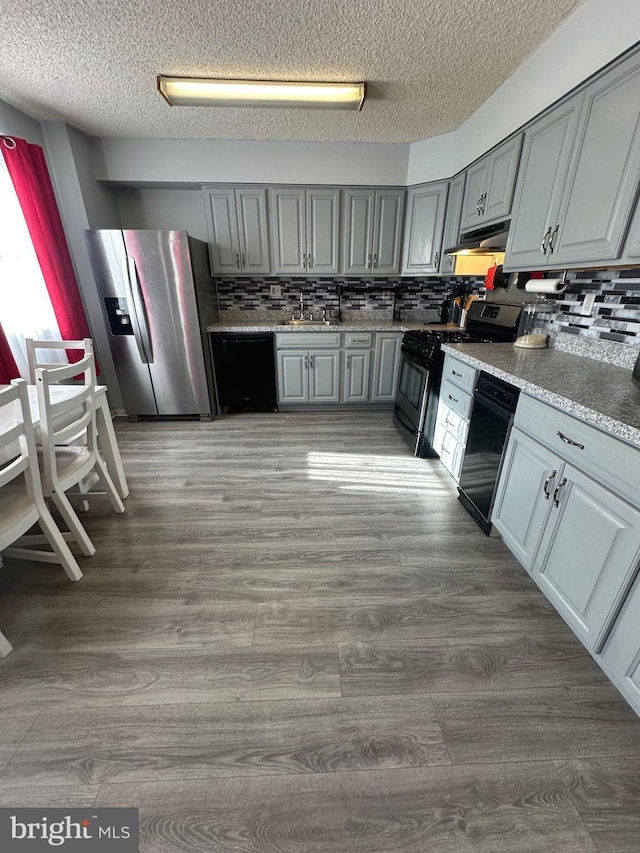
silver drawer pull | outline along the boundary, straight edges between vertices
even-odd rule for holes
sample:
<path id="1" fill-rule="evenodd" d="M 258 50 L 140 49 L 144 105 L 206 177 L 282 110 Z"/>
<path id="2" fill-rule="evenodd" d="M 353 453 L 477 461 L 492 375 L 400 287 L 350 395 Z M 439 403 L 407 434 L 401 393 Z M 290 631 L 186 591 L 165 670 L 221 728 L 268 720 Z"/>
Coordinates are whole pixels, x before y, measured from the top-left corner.
<path id="1" fill-rule="evenodd" d="M 553 502 L 555 507 L 559 507 L 559 499 L 560 493 L 567 481 L 567 479 L 563 478 L 558 485 L 554 491 L 553 496 Z"/>
<path id="2" fill-rule="evenodd" d="M 450 394 L 449 393 L 448 398 L 456 403 L 460 401 L 456 398 L 455 398 Z"/>
<path id="3" fill-rule="evenodd" d="M 456 427 L 455 426 L 455 424 L 445 417 L 445 421 L 446 425 L 452 428 Z"/>
<path id="4" fill-rule="evenodd" d="M 584 451 L 585 446 L 565 436 L 562 432 L 558 431 L 557 436 L 564 442 L 570 445 L 575 446 Z"/>
<path id="5" fill-rule="evenodd" d="M 545 481 L 543 488 L 546 500 L 550 500 L 549 499 L 551 495 L 551 491 L 549 487 L 558 472 L 554 469 L 549 476 Z"/>
<path id="6" fill-rule="evenodd" d="M 462 378 L 462 374 L 457 372 L 456 371 L 452 369 L 452 374 L 457 377 Z"/>

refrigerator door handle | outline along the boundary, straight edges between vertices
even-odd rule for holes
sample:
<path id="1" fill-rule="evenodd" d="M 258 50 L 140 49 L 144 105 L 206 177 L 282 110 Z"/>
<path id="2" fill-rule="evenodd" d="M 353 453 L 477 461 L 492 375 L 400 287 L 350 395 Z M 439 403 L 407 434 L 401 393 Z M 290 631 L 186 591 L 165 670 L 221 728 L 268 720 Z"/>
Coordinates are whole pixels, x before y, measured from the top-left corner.
<path id="1" fill-rule="evenodd" d="M 128 291 L 127 295 L 132 309 L 131 313 L 134 334 L 142 362 L 146 364 L 154 363 L 152 344 L 147 321 L 146 310 L 143 297 L 139 287 L 137 272 L 134 258 L 128 256 L 125 265 L 124 274 L 125 284 Z"/>

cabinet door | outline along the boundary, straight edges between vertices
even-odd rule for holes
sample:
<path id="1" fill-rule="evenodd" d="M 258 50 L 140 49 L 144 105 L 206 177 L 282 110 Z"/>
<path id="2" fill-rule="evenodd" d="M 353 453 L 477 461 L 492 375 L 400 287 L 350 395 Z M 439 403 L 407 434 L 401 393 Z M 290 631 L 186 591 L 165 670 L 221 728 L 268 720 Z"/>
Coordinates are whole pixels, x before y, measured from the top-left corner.
<path id="1" fill-rule="evenodd" d="M 400 361 L 400 349 L 402 334 L 392 333 L 377 333 L 374 354 L 374 363 L 371 396 L 371 400 L 377 402 L 393 402 L 395 398 Z"/>
<path id="2" fill-rule="evenodd" d="M 307 402 L 309 397 L 308 390 L 308 351 L 289 350 L 291 351 L 277 351 L 278 395 L 278 401 L 282 403 L 294 403 Z"/>
<path id="3" fill-rule="evenodd" d="M 572 466 L 567 463 L 552 496 L 553 508 L 533 568 L 533 576 L 540 587 L 574 631 L 591 650 L 598 652 L 636 572 L 640 549 L 640 512 Z"/>
<path id="4" fill-rule="evenodd" d="M 375 194 L 375 207 L 373 249 L 373 273 L 378 274 L 398 274 L 400 270 L 401 248 L 405 190 L 377 190 Z"/>
<path id="5" fill-rule="evenodd" d="M 585 102 L 576 137 L 576 143 L 559 217 L 559 228 L 554 264 L 562 264 L 610 260 L 619 258 L 625 233 L 634 206 L 640 173 L 640 55 L 635 54 L 585 89 Z"/>
<path id="6" fill-rule="evenodd" d="M 445 274 L 452 274 L 455 268 L 455 256 L 443 254 L 445 250 L 457 244 L 459 240 L 461 215 L 466 177 L 466 173 L 462 173 L 450 182 L 447 200 L 445 221 L 440 262 L 440 273 Z"/>
<path id="7" fill-rule="evenodd" d="M 308 272 L 312 274 L 328 274 L 337 275 L 339 271 L 339 235 L 340 189 L 315 189 L 306 191 L 306 229 L 307 263 Z"/>
<path id="8" fill-rule="evenodd" d="M 309 402 L 318 403 L 339 402 L 339 372 L 340 350 L 314 350 L 309 352 Z"/>
<path id="9" fill-rule="evenodd" d="M 343 402 L 365 402 L 369 401 L 370 370 L 371 356 L 369 350 L 346 350 L 344 354 L 343 383 Z"/>
<path id="10" fill-rule="evenodd" d="M 240 247 L 238 233 L 235 192 L 233 188 L 204 187 L 205 202 L 209 236 L 209 246 L 212 272 L 219 274 L 237 274 L 241 273 L 240 260 Z"/>
<path id="11" fill-rule="evenodd" d="M 534 269 L 547 264 L 551 255 L 548 250 L 549 238 L 558 220 L 558 213 L 583 98 L 581 94 L 575 96 L 532 125 L 526 132 L 514 202 L 513 215 L 505 255 L 504 269 Z"/>
<path id="12" fill-rule="evenodd" d="M 343 271 L 344 275 L 353 274 L 366 274 L 371 272 L 372 262 L 372 247 L 375 193 L 371 190 L 362 190 L 348 189 L 344 191 L 343 204 L 343 234 L 342 238 L 343 256 Z"/>
<path id="13" fill-rule="evenodd" d="M 447 183 L 440 182 L 410 189 L 407 195 L 407 218 L 405 226 L 402 272 L 410 274 L 421 274 L 438 272 L 439 268 L 447 193 Z"/>
<path id="14" fill-rule="evenodd" d="M 480 205 L 481 197 L 485 190 L 488 165 L 488 158 L 483 158 L 473 166 L 467 170 L 466 190 L 465 190 L 460 229 L 464 231 L 475 229 L 481 226 L 481 209 Z"/>
<path id="15" fill-rule="evenodd" d="M 640 579 L 637 579 L 619 614 L 608 637 L 601 656 L 601 662 L 605 671 L 613 680 L 638 714 L 640 715 L 640 617 Z"/>
<path id="16" fill-rule="evenodd" d="M 270 270 L 270 262 L 267 221 L 266 190 L 262 188 L 243 187 L 235 190 L 242 272 L 253 274 L 268 274 Z"/>
<path id="17" fill-rule="evenodd" d="M 491 522 L 501 534 L 507 546 L 525 568 L 530 571 L 540 543 L 545 525 L 552 508 L 552 496 L 563 466 L 563 461 L 514 426 L 510 435 L 497 488 Z"/>
<path id="18" fill-rule="evenodd" d="M 306 272 L 305 258 L 306 248 L 305 213 L 305 191 L 301 188 L 293 188 L 281 189 L 270 189 L 270 202 L 272 229 L 274 272 L 278 274 L 301 274 Z"/>
<path id="19" fill-rule="evenodd" d="M 485 188 L 486 196 L 482 205 L 481 225 L 483 225 L 509 217 L 511 213 L 514 190 L 522 145 L 522 135 L 520 134 L 496 149 L 489 157 L 486 179 L 487 183 Z"/>
<path id="20" fill-rule="evenodd" d="M 640 197 L 636 205 L 635 213 L 632 219 L 622 255 L 623 262 L 627 259 L 633 263 L 637 263 L 637 259 L 640 258 Z"/>

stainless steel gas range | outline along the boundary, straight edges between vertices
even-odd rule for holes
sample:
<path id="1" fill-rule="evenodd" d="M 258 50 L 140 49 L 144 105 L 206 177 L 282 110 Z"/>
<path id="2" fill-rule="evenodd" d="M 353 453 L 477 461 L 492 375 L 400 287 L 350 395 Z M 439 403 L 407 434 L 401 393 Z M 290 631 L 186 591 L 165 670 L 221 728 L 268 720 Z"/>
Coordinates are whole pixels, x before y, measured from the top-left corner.
<path id="1" fill-rule="evenodd" d="M 425 329 L 406 332 L 401 343 L 402 361 L 394 408 L 394 422 L 409 445 L 414 455 L 424 457 L 437 456 L 432 446 L 443 362 L 442 343 L 506 342 L 515 340 L 521 309 L 520 305 L 509 305 L 478 300 L 472 303 L 469 309 L 465 329 Z"/>

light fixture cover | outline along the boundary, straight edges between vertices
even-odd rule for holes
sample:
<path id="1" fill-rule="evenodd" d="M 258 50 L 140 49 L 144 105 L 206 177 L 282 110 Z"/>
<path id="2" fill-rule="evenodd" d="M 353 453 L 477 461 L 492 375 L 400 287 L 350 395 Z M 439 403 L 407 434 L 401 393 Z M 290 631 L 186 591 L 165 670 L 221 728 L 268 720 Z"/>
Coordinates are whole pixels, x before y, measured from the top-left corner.
<path id="1" fill-rule="evenodd" d="M 358 110 L 362 109 L 365 93 L 365 83 L 299 82 L 262 81 L 157 76 L 157 89 L 171 106 L 220 106 Z"/>

